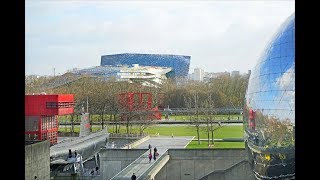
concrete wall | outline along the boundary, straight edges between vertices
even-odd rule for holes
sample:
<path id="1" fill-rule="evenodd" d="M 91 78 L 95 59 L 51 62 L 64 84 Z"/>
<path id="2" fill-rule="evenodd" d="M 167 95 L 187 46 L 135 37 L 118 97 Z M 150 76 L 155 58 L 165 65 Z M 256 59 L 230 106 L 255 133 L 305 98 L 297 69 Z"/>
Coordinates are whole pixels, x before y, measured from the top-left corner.
<path id="1" fill-rule="evenodd" d="M 110 179 L 135 160 L 148 150 L 149 149 L 101 149 L 99 153 L 100 157 L 100 169 L 102 177 L 102 179 Z"/>
<path id="2" fill-rule="evenodd" d="M 147 137 L 144 137 L 133 142 L 123 147 L 122 149 L 130 149 L 134 148 L 142 143 L 147 140 L 150 139 L 150 136 L 145 136 Z"/>
<path id="3" fill-rule="evenodd" d="M 224 171 L 245 160 L 245 149 L 203 149 L 199 150 L 195 149 L 169 149 L 168 154 L 170 155 L 170 159 L 166 165 L 161 169 L 154 179 L 169 180 L 179 180 L 177 179 L 189 180 L 200 179 L 210 175 L 215 171 Z M 247 178 L 251 172 L 250 168 L 240 166 L 232 171 L 227 171 L 226 170 L 227 174 L 223 173 L 223 177 L 220 172 L 220 174 L 213 174 L 212 177 L 220 179 L 228 179 L 230 178 L 241 179 L 241 177 L 246 177 L 243 179 L 251 179 Z M 232 175 L 239 173 L 235 177 Z"/>
<path id="4" fill-rule="evenodd" d="M 255 179 L 250 168 L 249 163 L 247 163 L 245 149 L 169 149 L 168 151 L 169 159 L 165 165 L 161 164 L 162 168 L 159 170 L 157 169 L 151 172 L 151 179 L 156 180 L 193 180 L 197 179 L 210 180 L 253 180 Z M 111 178 L 131 163 L 137 158 L 147 151 L 147 149 L 102 149 L 100 152 L 100 163 L 102 179 L 109 179 Z"/>
<path id="5" fill-rule="evenodd" d="M 255 178 L 253 174 L 249 163 L 247 162 L 249 161 L 243 161 L 239 163 L 226 170 L 220 171 L 216 171 L 203 178 L 200 179 L 202 180 L 255 180 Z"/>
<path id="6" fill-rule="evenodd" d="M 168 155 L 161 155 L 164 156 L 157 164 L 157 166 L 153 167 L 147 175 L 147 178 L 145 179 L 151 179 L 149 180 L 155 179 L 155 177 L 162 168 L 166 165 L 170 158 L 170 156 Z"/>
<path id="7" fill-rule="evenodd" d="M 35 179 L 48 180 L 50 179 L 50 143 L 48 140 L 44 141 L 43 141 L 28 145 L 25 146 L 25 180 L 34 180 L 36 176 L 37 178 Z"/>

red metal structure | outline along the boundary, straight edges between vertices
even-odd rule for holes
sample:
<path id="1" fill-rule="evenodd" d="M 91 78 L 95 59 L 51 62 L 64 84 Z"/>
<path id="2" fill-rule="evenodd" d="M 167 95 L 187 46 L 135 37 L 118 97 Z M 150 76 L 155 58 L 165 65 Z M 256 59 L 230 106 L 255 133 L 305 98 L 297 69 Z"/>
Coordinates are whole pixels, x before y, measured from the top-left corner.
<path id="1" fill-rule="evenodd" d="M 42 94 L 40 95 L 25 95 L 25 140 L 35 140 L 33 139 L 40 140 L 49 140 L 51 145 L 55 144 L 57 143 L 58 125 L 58 120 L 57 115 L 63 115 L 72 114 L 74 111 L 74 94 L 54 94 L 46 95 Z"/>
<path id="2" fill-rule="evenodd" d="M 254 110 L 250 109 L 249 112 L 249 127 L 253 130 L 255 130 L 256 125 L 255 120 L 256 112 Z"/>
<path id="3" fill-rule="evenodd" d="M 152 113 L 149 117 L 149 119 L 156 119 L 161 120 L 161 114 L 158 109 L 157 107 L 152 108 L 152 93 L 148 92 L 130 92 L 126 93 L 122 93 L 118 94 L 118 102 L 121 108 L 122 108 L 126 111 L 130 112 L 134 112 L 141 111 L 139 112 L 146 111 L 152 111 Z"/>

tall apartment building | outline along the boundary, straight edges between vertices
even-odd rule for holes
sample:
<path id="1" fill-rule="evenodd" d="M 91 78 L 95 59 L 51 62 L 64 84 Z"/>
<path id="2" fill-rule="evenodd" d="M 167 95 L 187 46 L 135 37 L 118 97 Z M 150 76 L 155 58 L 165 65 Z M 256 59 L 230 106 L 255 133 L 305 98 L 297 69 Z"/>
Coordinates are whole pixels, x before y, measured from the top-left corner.
<path id="1" fill-rule="evenodd" d="M 195 68 L 194 71 L 193 80 L 199 81 L 203 81 L 204 77 L 204 70 L 200 68 Z"/>

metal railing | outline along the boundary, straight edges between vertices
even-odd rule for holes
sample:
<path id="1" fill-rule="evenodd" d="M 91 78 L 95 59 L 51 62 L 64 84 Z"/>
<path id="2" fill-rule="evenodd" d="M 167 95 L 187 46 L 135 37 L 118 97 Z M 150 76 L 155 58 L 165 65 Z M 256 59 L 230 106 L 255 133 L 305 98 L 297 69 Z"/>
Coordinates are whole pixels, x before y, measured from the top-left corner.
<path id="1" fill-rule="evenodd" d="M 147 136 L 148 134 L 143 133 L 143 134 L 138 133 L 128 134 L 114 133 L 110 133 L 109 136 L 109 138 L 142 138 Z"/>
<path id="2" fill-rule="evenodd" d="M 184 112 L 197 112 L 195 111 L 202 112 L 207 112 L 224 113 L 235 113 L 240 114 L 244 111 L 243 110 L 242 108 L 168 108 L 163 108 L 165 109 L 161 109 L 158 111 L 171 113 Z"/>
<path id="3" fill-rule="evenodd" d="M 143 159 L 148 158 L 149 150 L 149 148 L 147 151 L 140 156 L 126 167 L 123 169 L 110 179 L 111 180 L 120 180 L 124 178 L 122 177 L 117 177 L 121 174 L 125 174 L 128 173 L 131 169 L 133 164 L 139 164 L 139 163 L 142 159 L 143 157 Z"/>
<path id="4" fill-rule="evenodd" d="M 192 122 L 194 121 L 186 120 L 179 120 L 171 119 L 169 120 L 160 120 L 155 123 L 158 124 L 187 124 Z M 219 123 L 217 122 L 224 123 L 243 123 L 243 120 L 232 119 L 228 120 L 227 118 L 223 118 L 223 117 L 219 119 L 215 119 L 211 121 L 214 123 Z M 73 125 L 75 126 L 80 125 L 80 122 L 72 122 L 74 123 L 66 122 L 59 122 L 59 126 L 61 127 L 67 125 Z M 122 125 L 126 124 L 126 122 L 118 122 L 108 121 L 103 123 L 105 124 L 103 125 L 112 125 L 117 124 L 117 125 L 121 124 Z M 144 122 L 135 121 L 131 121 L 130 124 L 141 124 Z M 101 126 L 101 123 L 99 122 L 92 122 L 91 125 L 97 125 Z M 207 123 L 207 121 L 205 120 L 201 121 L 200 119 L 199 123 Z M 148 123 L 150 122 L 145 122 Z"/>
<path id="5" fill-rule="evenodd" d="M 143 172 L 141 176 L 137 177 L 137 180 L 139 179 L 142 180 L 147 179 L 148 176 L 151 171 L 160 163 L 162 159 L 166 157 L 167 154 L 168 156 L 168 150 L 167 150 L 162 154 L 160 155 L 152 165 Z"/>

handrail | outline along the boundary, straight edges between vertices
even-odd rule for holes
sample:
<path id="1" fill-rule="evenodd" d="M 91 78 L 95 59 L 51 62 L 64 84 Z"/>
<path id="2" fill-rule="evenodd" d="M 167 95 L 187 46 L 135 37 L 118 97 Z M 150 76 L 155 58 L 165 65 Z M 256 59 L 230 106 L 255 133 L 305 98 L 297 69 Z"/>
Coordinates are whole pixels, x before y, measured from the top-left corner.
<path id="1" fill-rule="evenodd" d="M 149 148 L 148 150 L 137 158 L 135 159 L 137 160 L 135 160 L 126 167 L 123 169 L 110 179 L 111 180 L 116 179 L 117 176 L 123 172 L 125 172 L 128 168 L 129 167 L 133 164 L 134 164 L 148 152 L 149 152 Z"/>
<path id="2" fill-rule="evenodd" d="M 159 120 L 159 121 L 155 123 L 160 124 L 187 124 L 192 122 L 193 121 L 185 120 Z M 231 120 L 220 119 L 216 119 L 211 122 L 213 123 L 219 123 L 220 120 L 220 123 L 243 123 L 243 120 L 229 119 Z M 105 125 L 120 124 L 126 124 L 126 122 L 120 122 L 108 121 L 104 123 Z M 71 122 L 59 122 L 59 126 L 69 125 L 73 125 L 72 124 Z M 99 122 L 92 122 L 91 125 L 101 125 L 101 123 Z M 80 125 L 80 122 L 73 122 L 74 127 L 75 126 Z M 141 122 L 137 121 L 133 121 L 129 123 L 135 124 L 137 123 L 141 124 Z M 204 120 L 202 120 L 198 121 L 205 124 L 206 123 L 208 122 Z M 147 121 L 146 123 L 148 123 Z"/>
<path id="3" fill-rule="evenodd" d="M 138 133 L 132 134 L 128 134 L 114 133 L 110 133 L 109 136 L 111 138 L 127 138 L 131 137 L 138 138 L 142 138 L 146 136 L 148 135 L 144 133 L 141 135 Z"/>
<path id="4" fill-rule="evenodd" d="M 160 157 L 156 159 L 156 162 L 155 162 L 144 171 L 141 176 L 137 177 L 137 180 L 143 178 L 141 179 L 145 179 L 148 175 L 150 171 L 160 163 L 162 159 L 166 157 L 167 154 L 168 156 L 168 150 L 166 150 Z"/>
<path id="5" fill-rule="evenodd" d="M 148 135 L 144 135 L 144 136 L 140 138 L 135 140 L 135 141 L 128 143 L 123 146 L 122 145 L 122 149 L 132 149 L 132 146 L 133 148 L 136 146 L 133 146 L 133 145 L 139 141 L 143 140 L 144 138 L 148 137 Z"/>

